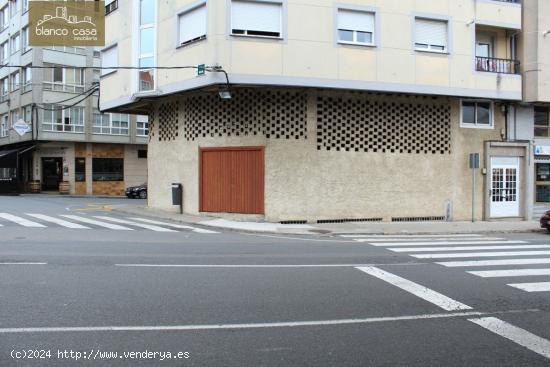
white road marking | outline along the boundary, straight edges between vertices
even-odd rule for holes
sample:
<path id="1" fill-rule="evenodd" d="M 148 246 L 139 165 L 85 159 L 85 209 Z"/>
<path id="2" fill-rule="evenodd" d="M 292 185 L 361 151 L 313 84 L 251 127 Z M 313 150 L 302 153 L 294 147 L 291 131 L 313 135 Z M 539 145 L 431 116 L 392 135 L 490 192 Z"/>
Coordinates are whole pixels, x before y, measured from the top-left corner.
<path id="1" fill-rule="evenodd" d="M 506 284 L 512 287 L 516 288 L 529 292 L 550 292 L 550 282 L 535 282 L 531 283 L 524 283 Z"/>
<path id="2" fill-rule="evenodd" d="M 25 227 L 43 228 L 47 227 L 43 225 L 17 216 L 6 213 L 0 213 L 0 218 L 10 221 Z"/>
<path id="3" fill-rule="evenodd" d="M 2 262 L 1 261 L 0 266 L 5 265 L 47 265 L 47 263 L 39 262 Z"/>
<path id="4" fill-rule="evenodd" d="M 411 248 L 407 247 L 401 248 L 389 248 L 387 249 L 396 252 L 426 252 L 435 251 L 433 252 L 442 251 L 450 251 L 473 250 L 494 250 L 517 249 L 533 249 L 550 248 L 550 245 L 517 245 L 503 246 L 493 245 L 491 246 L 471 246 L 457 247 L 453 246 L 445 247 L 417 247 Z"/>
<path id="5" fill-rule="evenodd" d="M 550 255 L 550 251 L 512 251 L 508 252 L 474 252 L 464 253 L 426 254 L 410 254 L 410 256 L 421 259 L 444 258 L 456 258 L 479 257 L 497 257 L 520 256 L 527 256 L 546 255 Z"/>
<path id="6" fill-rule="evenodd" d="M 514 244 L 527 243 L 523 241 L 497 240 L 493 241 L 445 241 L 423 242 L 398 242 L 376 243 L 371 244 L 374 246 L 385 246 L 389 247 L 400 246 L 430 246 L 453 245 L 464 245 L 497 244 Z M 361 240 L 360 242 L 369 242 Z"/>
<path id="7" fill-rule="evenodd" d="M 441 238 L 413 238 L 409 239 L 401 238 L 388 238 L 380 239 L 376 238 L 372 239 L 355 239 L 356 242 L 371 242 L 375 243 L 380 242 L 396 242 L 405 243 L 410 242 L 445 241 L 452 241 L 449 243 L 457 243 L 454 241 L 464 241 L 466 238 Z M 484 237 L 482 238 L 476 238 L 476 241 L 479 241 L 479 243 L 483 243 L 486 241 L 500 240 L 504 240 L 504 238 L 492 237 Z"/>
<path id="8" fill-rule="evenodd" d="M 26 215 L 45 221 L 57 224 L 61 226 L 73 229 L 90 229 L 90 228 L 82 225 L 66 221 L 62 219 L 57 218 L 41 214 L 36 214 L 26 213 Z"/>
<path id="9" fill-rule="evenodd" d="M 99 332 L 122 331 L 194 331 L 209 330 L 242 329 L 277 328 L 286 327 L 324 326 L 354 324 L 366 324 L 370 323 L 415 320 L 481 316 L 491 314 L 484 312 L 463 312 L 439 314 L 427 314 L 406 316 L 386 317 L 379 317 L 356 319 L 347 319 L 285 322 L 259 323 L 221 324 L 188 325 L 158 326 L 110 326 L 88 327 L 40 327 L 18 328 L 0 328 L 0 334 L 17 333 L 72 332 Z M 535 313 L 535 310 L 530 311 Z"/>
<path id="10" fill-rule="evenodd" d="M 351 267 L 355 268 L 358 267 L 371 266 L 374 264 L 294 264 L 296 265 L 288 264 L 271 264 L 269 265 L 263 264 L 258 265 L 250 264 L 176 264 L 115 264 L 115 266 L 122 267 L 149 267 L 172 268 L 170 267 L 179 268 L 321 268 L 344 267 Z M 375 264 L 378 266 L 395 266 L 424 265 L 427 263 L 390 263 L 388 264 Z"/>
<path id="11" fill-rule="evenodd" d="M 481 235 L 477 234 L 437 234 L 415 235 L 379 235 L 357 234 L 352 234 L 350 235 L 340 235 L 341 237 L 352 238 L 359 238 L 363 237 L 374 238 L 382 238 L 386 237 L 391 238 L 424 238 L 443 237 L 447 238 L 452 237 L 481 237 Z"/>
<path id="12" fill-rule="evenodd" d="M 477 276 L 486 278 L 493 277 L 505 277 L 528 276 L 535 276 L 550 275 L 550 269 L 507 269 L 505 270 L 500 270 L 478 271 L 468 271 L 466 272 Z"/>
<path id="13" fill-rule="evenodd" d="M 193 231 L 193 232 L 207 234 L 215 234 L 220 233 L 215 231 L 184 225 L 166 222 L 162 222 L 143 218 L 131 217 L 132 218 L 127 218 L 133 220 L 151 224 L 162 225 L 174 228 L 183 229 L 189 229 Z"/>
<path id="14" fill-rule="evenodd" d="M 391 284 L 429 302 L 447 311 L 452 311 L 472 309 L 470 306 L 461 303 L 435 291 L 386 271 L 376 267 L 357 267 L 357 269 Z"/>
<path id="15" fill-rule="evenodd" d="M 482 260 L 462 261 L 440 262 L 436 263 L 447 267 L 474 267 L 493 266 L 516 265 L 548 264 L 550 264 L 550 258 L 533 258 L 529 259 L 513 259 L 491 260 Z"/>
<path id="16" fill-rule="evenodd" d="M 122 224 L 131 225 L 147 229 L 158 232 L 178 232 L 173 230 L 153 225 L 143 224 L 117 218 L 110 217 L 104 216 L 93 216 L 96 218 L 104 220 Z"/>
<path id="17" fill-rule="evenodd" d="M 90 224 L 115 230 L 129 230 L 127 231 L 133 230 L 133 229 L 126 227 L 109 223 L 104 222 L 85 217 L 73 215 L 62 215 L 63 217 L 71 219 L 77 221 Z"/>
<path id="18" fill-rule="evenodd" d="M 550 341 L 540 337 L 525 330 L 494 317 L 483 317 L 485 318 L 473 319 L 468 320 L 492 332 L 516 343 L 534 352 L 547 358 L 550 358 Z"/>

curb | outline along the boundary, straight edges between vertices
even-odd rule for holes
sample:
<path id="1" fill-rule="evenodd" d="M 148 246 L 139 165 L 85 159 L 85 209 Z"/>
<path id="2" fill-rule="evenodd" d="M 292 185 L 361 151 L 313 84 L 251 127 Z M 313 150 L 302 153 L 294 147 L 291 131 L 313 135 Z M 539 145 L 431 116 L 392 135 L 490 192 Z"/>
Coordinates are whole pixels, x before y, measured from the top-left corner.
<path id="1" fill-rule="evenodd" d="M 332 237 L 342 235 L 433 235 L 458 234 L 477 234 L 506 233 L 545 233 L 546 230 L 542 228 L 498 230 L 494 229 L 486 230 L 462 230 L 440 231 L 380 231 L 348 232 L 344 231 L 340 232 L 336 232 L 318 233 L 320 229 L 314 228 L 300 232 L 263 231 L 258 230 L 224 227 L 197 222 L 182 220 L 175 218 L 166 217 L 150 211 L 148 207 L 139 207 L 143 212 L 138 212 L 121 207 L 114 206 L 111 210 L 118 212 L 136 215 L 136 214 L 148 216 L 153 218 L 160 219 L 192 226 L 197 226 L 206 228 L 240 233 L 261 234 L 293 235 L 300 236 Z M 206 217 L 203 219 L 214 218 L 218 217 Z"/>
<path id="2" fill-rule="evenodd" d="M 48 194 L 21 194 L 18 196 L 22 197 L 26 197 L 49 198 L 80 198 L 103 199 L 124 199 L 127 197 L 125 196 L 119 196 L 97 195 L 76 195 Z"/>

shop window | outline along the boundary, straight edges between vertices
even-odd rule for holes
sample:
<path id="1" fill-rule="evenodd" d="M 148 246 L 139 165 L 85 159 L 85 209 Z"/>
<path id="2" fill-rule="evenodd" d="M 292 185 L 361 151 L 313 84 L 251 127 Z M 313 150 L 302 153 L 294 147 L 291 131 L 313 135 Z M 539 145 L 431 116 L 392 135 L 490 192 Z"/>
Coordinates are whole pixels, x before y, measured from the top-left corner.
<path id="1" fill-rule="evenodd" d="M 86 181 L 85 174 L 85 158 L 76 158 L 75 161 L 75 181 L 78 182 L 84 182 Z"/>
<path id="2" fill-rule="evenodd" d="M 549 116 L 549 112 L 547 107 L 535 107 L 534 114 L 534 135 L 537 137 L 550 137 L 550 129 Z"/>
<path id="3" fill-rule="evenodd" d="M 537 185 L 536 190 L 536 201 L 539 202 L 550 202 L 550 187 L 549 185 L 543 186 L 545 185 Z"/>
<path id="4" fill-rule="evenodd" d="M 124 160 L 121 158 L 93 158 L 92 163 L 92 171 L 93 181 L 123 181 L 124 177 Z"/>

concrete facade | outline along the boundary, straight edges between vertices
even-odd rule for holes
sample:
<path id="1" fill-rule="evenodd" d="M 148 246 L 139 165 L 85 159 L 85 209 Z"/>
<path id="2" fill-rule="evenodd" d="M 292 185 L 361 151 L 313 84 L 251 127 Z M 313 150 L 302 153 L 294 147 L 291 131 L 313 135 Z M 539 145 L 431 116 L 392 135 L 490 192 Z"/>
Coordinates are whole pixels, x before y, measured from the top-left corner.
<path id="1" fill-rule="evenodd" d="M 199 214 L 199 147 L 265 147 L 265 219 L 270 221 L 365 220 L 469 220 L 472 214 L 472 175 L 468 165 L 469 153 L 480 153 L 481 167 L 476 172 L 475 219 L 503 217 L 493 212 L 491 184 L 493 158 L 517 158 L 518 212 L 510 217 L 529 219 L 531 193 L 527 175 L 532 174 L 531 145 L 520 141 L 509 142 L 511 108 L 522 99 L 522 78 L 516 57 L 515 37 L 522 29 L 522 8 L 520 3 L 488 0 L 421 1 L 359 0 L 352 4 L 325 0 L 316 3 L 290 0 L 273 3 L 281 6 L 281 34 L 277 37 L 252 37 L 233 34 L 231 13 L 232 2 L 175 1 L 156 3 L 154 58 L 157 66 L 206 64 L 220 66 L 228 73 L 233 99 L 226 101 L 210 98 L 227 87 L 224 74 L 214 72 L 198 77 L 193 69 L 154 69 L 154 90 L 140 91 L 138 71 L 119 69 L 101 79 L 101 106 L 112 111 L 149 113 L 152 125 L 149 146 L 149 206 L 176 211 L 171 201 L 170 183 L 181 182 L 184 187 L 184 211 Z M 107 17 L 107 29 L 116 27 L 117 34 L 109 32 L 108 47 L 117 47 L 119 66 L 138 64 L 139 7 L 120 1 L 117 9 Z M 337 28 L 340 9 L 373 13 L 375 25 L 372 45 L 340 43 Z M 179 46 L 177 39 L 160 35 L 177 34 L 178 15 L 205 5 L 207 9 L 206 36 L 195 42 Z M 444 52 L 429 52 L 418 49 L 415 42 L 415 29 L 418 19 L 429 19 L 445 23 L 447 38 Z M 488 122 L 482 126 L 465 123 L 463 103 L 488 105 Z M 476 41 L 488 36 L 491 43 L 489 57 L 478 58 Z M 299 134 L 271 134 L 279 127 Z M 294 107 L 306 112 L 297 117 Z M 294 102 L 283 102 L 286 94 Z M 298 119 L 306 126 L 296 128 Z M 262 115 L 262 109 L 276 112 Z"/>

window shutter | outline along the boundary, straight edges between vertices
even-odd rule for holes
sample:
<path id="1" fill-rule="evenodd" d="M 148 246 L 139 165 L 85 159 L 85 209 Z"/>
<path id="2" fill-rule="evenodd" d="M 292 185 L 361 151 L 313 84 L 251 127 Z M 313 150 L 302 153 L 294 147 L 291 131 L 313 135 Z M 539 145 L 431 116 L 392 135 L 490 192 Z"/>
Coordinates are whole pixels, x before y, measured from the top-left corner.
<path id="1" fill-rule="evenodd" d="M 207 13 L 207 8 L 205 4 L 180 15 L 179 18 L 179 40 L 180 44 L 206 35 Z"/>
<path id="2" fill-rule="evenodd" d="M 438 46 L 442 46 L 447 48 L 447 22 L 445 21 L 422 19 L 417 18 L 415 26 L 415 42 L 418 43 Z"/>
<path id="3" fill-rule="evenodd" d="M 232 20 L 231 18 L 232 29 L 261 31 L 281 33 L 281 17 L 282 5 L 277 3 L 254 2 L 240 1 L 233 1 L 231 7 Z"/>
<path id="4" fill-rule="evenodd" d="M 118 50 L 117 46 L 113 46 L 108 49 L 101 52 L 101 65 L 104 67 L 112 67 L 110 66 L 117 67 L 118 65 Z M 112 68 L 114 69 L 101 69 L 101 75 L 103 75 L 107 74 L 116 70 L 116 69 Z"/>
<path id="5" fill-rule="evenodd" d="M 374 33 L 374 13 L 366 12 L 340 9 L 338 12 L 338 29 L 350 30 L 357 31 Z"/>

